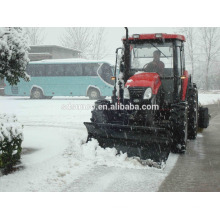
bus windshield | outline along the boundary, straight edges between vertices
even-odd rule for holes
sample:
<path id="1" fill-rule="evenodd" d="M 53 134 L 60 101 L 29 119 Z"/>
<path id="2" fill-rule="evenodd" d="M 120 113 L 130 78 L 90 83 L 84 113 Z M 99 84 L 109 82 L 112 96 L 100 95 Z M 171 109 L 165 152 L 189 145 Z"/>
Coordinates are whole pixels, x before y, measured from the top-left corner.
<path id="1" fill-rule="evenodd" d="M 111 79 L 112 75 L 113 77 L 113 71 L 112 67 L 108 64 L 107 63 L 103 63 L 100 67 L 98 71 L 98 74 L 102 79 L 103 80 L 107 83 L 111 85 L 114 85 L 114 81 L 112 80 Z"/>

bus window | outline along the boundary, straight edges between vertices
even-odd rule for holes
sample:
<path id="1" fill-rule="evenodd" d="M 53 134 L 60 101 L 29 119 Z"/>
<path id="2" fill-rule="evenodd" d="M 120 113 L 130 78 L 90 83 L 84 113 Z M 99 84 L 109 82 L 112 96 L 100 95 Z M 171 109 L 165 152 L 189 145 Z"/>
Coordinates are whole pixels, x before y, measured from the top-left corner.
<path id="1" fill-rule="evenodd" d="M 82 71 L 83 73 L 82 69 L 82 65 L 80 64 L 65 64 L 65 76 L 82 76 Z"/>
<path id="2" fill-rule="evenodd" d="M 45 76 L 45 66 L 40 64 L 36 64 L 38 65 L 35 65 L 35 72 L 36 76 Z"/>
<path id="3" fill-rule="evenodd" d="M 32 64 L 28 65 L 26 70 L 29 75 L 35 77 L 45 76 L 45 66 L 40 64 Z"/>
<path id="4" fill-rule="evenodd" d="M 97 76 L 97 71 L 99 67 L 99 64 L 94 64 L 96 63 L 92 64 L 94 63 L 90 63 L 88 64 L 83 64 L 84 69 L 83 74 L 85 76 Z"/>
<path id="5" fill-rule="evenodd" d="M 31 64 L 27 65 L 26 71 L 28 75 L 29 74 L 30 76 L 34 76 L 33 71 L 34 67 L 33 69 L 33 65 L 29 65 Z"/>
<path id="6" fill-rule="evenodd" d="M 46 67 L 46 76 L 64 76 L 64 65 L 62 64 L 47 64 Z"/>

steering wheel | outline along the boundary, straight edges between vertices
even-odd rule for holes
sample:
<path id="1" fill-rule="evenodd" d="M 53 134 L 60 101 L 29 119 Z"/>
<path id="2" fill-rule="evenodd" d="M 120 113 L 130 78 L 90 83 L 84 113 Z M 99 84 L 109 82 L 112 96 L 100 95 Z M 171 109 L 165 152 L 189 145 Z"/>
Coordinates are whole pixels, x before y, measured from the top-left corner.
<path id="1" fill-rule="evenodd" d="M 147 67 L 149 63 L 148 63 L 143 66 L 143 70 L 145 70 Z"/>

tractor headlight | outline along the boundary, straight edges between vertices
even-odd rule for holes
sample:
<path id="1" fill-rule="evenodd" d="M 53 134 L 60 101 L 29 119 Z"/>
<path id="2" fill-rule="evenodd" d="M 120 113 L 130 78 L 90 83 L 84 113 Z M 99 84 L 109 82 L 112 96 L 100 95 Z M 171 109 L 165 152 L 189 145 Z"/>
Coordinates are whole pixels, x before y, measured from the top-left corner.
<path id="1" fill-rule="evenodd" d="M 143 99 L 147 99 L 147 100 L 151 98 L 152 96 L 152 89 L 151 88 L 147 88 L 144 94 Z"/>
<path id="2" fill-rule="evenodd" d="M 130 94 L 128 88 L 124 88 L 124 96 L 123 94 L 124 99 L 130 99 Z"/>

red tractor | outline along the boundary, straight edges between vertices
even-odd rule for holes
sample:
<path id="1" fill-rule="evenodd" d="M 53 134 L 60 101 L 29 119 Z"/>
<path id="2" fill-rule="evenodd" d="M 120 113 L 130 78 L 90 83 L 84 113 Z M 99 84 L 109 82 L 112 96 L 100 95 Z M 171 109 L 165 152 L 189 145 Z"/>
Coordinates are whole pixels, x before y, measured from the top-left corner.
<path id="1" fill-rule="evenodd" d="M 85 122 L 88 132 L 88 141 L 95 137 L 103 148 L 110 147 L 115 147 L 118 151 L 127 152 L 129 157 L 138 157 L 142 160 L 150 159 L 156 162 L 160 163 L 167 160 L 170 152 L 181 153 L 185 152 L 187 144 L 187 139 L 196 139 L 198 128 L 207 128 L 209 123 L 209 118 L 208 109 L 198 105 L 198 93 L 196 85 L 192 82 L 191 77 L 185 69 L 184 47 L 185 37 L 181 35 L 173 34 L 135 34 L 129 38 L 128 34 L 128 30 L 126 27 L 126 37 L 122 39 L 123 43 L 123 48 L 119 48 L 115 51 L 122 50 L 122 57 L 120 61 L 120 74 L 116 80 L 116 70 L 113 78 L 115 85 L 111 102 L 107 100 L 100 100 L 95 103 L 95 108 L 92 112 L 91 122 Z"/>

